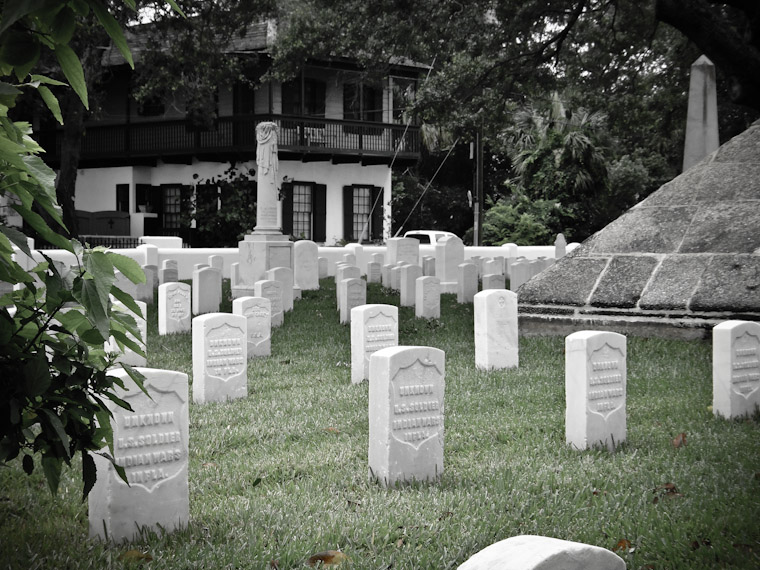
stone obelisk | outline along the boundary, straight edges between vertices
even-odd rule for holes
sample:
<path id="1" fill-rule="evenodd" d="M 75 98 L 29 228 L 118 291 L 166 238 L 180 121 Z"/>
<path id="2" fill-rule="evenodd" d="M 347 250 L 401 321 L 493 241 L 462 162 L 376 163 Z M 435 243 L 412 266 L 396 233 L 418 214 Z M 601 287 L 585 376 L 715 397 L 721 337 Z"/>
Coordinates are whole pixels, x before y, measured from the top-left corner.
<path id="1" fill-rule="evenodd" d="M 683 164 L 683 171 L 687 170 L 699 162 L 705 157 L 719 148 L 716 83 L 715 66 L 704 54 L 692 64 L 691 69 L 687 116 Z"/>
<path id="2" fill-rule="evenodd" d="M 245 236 L 244 240 L 239 242 L 239 275 L 238 282 L 232 284 L 234 298 L 252 293 L 256 281 L 265 279 L 265 272 L 275 267 L 284 267 L 293 268 L 293 244 L 289 241 L 289 237 L 282 234 L 281 212 L 279 198 L 278 126 L 272 122 L 262 122 L 256 126 L 257 148 L 256 154 L 257 170 L 257 208 L 256 225 L 252 233 Z"/>

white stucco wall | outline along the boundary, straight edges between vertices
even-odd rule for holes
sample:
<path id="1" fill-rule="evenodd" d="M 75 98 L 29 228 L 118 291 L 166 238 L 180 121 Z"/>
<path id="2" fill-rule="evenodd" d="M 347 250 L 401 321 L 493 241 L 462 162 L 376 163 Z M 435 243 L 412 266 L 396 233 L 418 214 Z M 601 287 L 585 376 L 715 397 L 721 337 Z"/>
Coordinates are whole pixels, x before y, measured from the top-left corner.
<path id="1" fill-rule="evenodd" d="M 76 208 L 89 211 L 114 210 L 116 206 L 116 184 L 130 184 L 130 211 L 135 212 L 135 189 L 137 184 L 148 184 L 156 186 L 164 184 L 180 184 L 193 186 L 208 179 L 221 176 L 228 167 L 229 163 L 196 161 L 191 165 L 159 163 L 156 167 L 120 167 L 79 170 L 76 189 Z M 280 161 L 280 176 L 303 182 L 310 182 L 326 185 L 327 213 L 326 222 L 327 234 L 325 244 L 330 245 L 338 243 L 343 237 L 343 189 L 344 185 L 359 184 L 377 186 L 384 188 L 384 202 L 385 238 L 389 237 L 390 204 L 392 189 L 390 168 L 386 165 L 334 164 L 327 162 Z M 256 170 L 255 161 L 238 164 L 241 168 Z"/>

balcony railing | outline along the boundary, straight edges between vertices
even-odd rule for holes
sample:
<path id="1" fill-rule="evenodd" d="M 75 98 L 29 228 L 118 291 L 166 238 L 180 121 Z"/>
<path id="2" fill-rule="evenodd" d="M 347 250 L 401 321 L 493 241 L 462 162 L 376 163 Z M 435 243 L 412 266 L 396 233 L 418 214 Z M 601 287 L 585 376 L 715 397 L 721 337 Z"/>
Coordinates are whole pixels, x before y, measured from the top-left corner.
<path id="1" fill-rule="evenodd" d="M 94 124 L 87 127 L 81 143 L 81 160 L 155 158 L 212 154 L 247 154 L 255 152 L 256 144 L 255 126 L 261 121 L 273 121 L 279 125 L 279 148 L 281 152 L 327 157 L 339 155 L 348 156 L 371 156 L 391 158 L 416 159 L 420 152 L 420 133 L 418 127 L 393 124 L 275 115 L 238 115 L 218 118 L 211 129 L 201 130 L 194 128 L 185 120 L 142 121 L 112 125 Z M 48 157 L 59 160 L 62 135 L 61 130 L 54 133 L 42 133 L 41 145 L 48 150 Z M 55 136 L 55 146 L 51 145 L 51 136 Z"/>

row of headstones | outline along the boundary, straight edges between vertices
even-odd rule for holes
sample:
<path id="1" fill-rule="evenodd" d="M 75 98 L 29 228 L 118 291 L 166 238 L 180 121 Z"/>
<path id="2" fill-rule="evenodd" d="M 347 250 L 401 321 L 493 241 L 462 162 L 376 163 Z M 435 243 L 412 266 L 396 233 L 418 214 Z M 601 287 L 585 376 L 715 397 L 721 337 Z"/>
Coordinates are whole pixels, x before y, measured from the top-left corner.
<path id="1" fill-rule="evenodd" d="M 398 347 L 398 308 L 390 305 L 364 305 L 351 310 L 352 383 L 369 379 L 369 467 L 371 476 L 387 485 L 413 480 L 436 480 L 443 473 L 443 430 L 445 353 L 433 347 Z M 626 339 L 622 334 L 584 330 L 566 337 L 566 442 L 579 450 L 599 445 L 611 448 L 626 440 Z M 155 385 L 160 396 L 142 402 L 146 407 L 138 407 L 142 392 L 133 393 L 127 398 L 135 411 L 125 415 L 120 408 L 113 411 L 116 455 L 134 486 L 149 496 L 184 470 L 180 460 L 187 457 L 185 426 L 165 426 L 155 433 L 153 427 L 171 424 L 187 410 L 172 409 L 163 396 L 172 391 Z M 713 328 L 713 405 L 715 414 L 731 418 L 751 413 L 760 403 L 760 323 L 730 320 Z M 226 373 L 218 370 L 245 365 L 244 323 L 239 321 L 237 335 L 230 335 L 230 315 L 205 315 L 193 331 L 194 355 L 200 352 L 195 346 L 196 338 L 203 339 L 205 366 L 217 380 Z M 484 299 L 484 314 L 491 317 L 491 328 L 517 327 L 506 322 L 511 291 L 482 292 L 477 299 Z M 91 524 L 91 531 L 102 536 L 101 529 L 119 540 L 128 537 L 141 517 L 126 525 L 130 533 L 119 535 L 114 529 L 113 513 L 93 510 L 97 522 Z M 149 379 L 177 378 L 177 372 L 144 370 Z M 184 375 L 184 394 L 170 400 L 187 403 L 187 379 Z M 111 477 L 98 477 L 115 485 L 120 483 Z M 196 370 L 194 384 L 205 382 Z M 515 342 L 513 366 L 517 365 Z M 91 499 L 97 506 L 99 493 Z M 167 520 L 158 518 L 159 524 L 167 525 Z M 479 367 L 497 367 L 482 362 Z M 186 478 L 179 486 L 186 489 Z M 185 441 L 184 448 L 174 445 Z M 239 397 L 242 393 L 224 397 Z"/>

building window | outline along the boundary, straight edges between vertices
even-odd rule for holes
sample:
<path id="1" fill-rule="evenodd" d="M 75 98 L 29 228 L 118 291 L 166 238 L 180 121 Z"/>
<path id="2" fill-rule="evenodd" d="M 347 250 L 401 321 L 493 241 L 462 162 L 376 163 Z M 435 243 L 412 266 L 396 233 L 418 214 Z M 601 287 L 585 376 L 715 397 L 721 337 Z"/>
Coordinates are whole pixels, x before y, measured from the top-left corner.
<path id="1" fill-rule="evenodd" d="M 326 83 L 322 81 L 312 78 L 303 78 L 303 82 L 299 79 L 283 83 L 282 86 L 282 113 L 286 115 L 299 115 L 325 117 Z"/>
<path id="2" fill-rule="evenodd" d="M 181 190 L 181 185 L 165 185 L 163 188 L 163 229 L 175 230 L 180 228 Z"/>
<path id="3" fill-rule="evenodd" d="M 343 87 L 343 115 L 345 120 L 377 122 L 382 122 L 383 110 L 383 106 L 382 89 L 365 84 L 356 82 L 354 83 L 346 83 Z"/>
<path id="4" fill-rule="evenodd" d="M 282 190 L 283 194 L 282 214 L 283 234 L 291 235 L 298 239 L 307 239 L 322 243 L 326 242 L 326 185 L 312 182 L 291 182 L 283 184 Z"/>
<path id="5" fill-rule="evenodd" d="M 293 235 L 298 238 L 307 239 L 311 239 L 312 191 L 311 185 L 301 184 L 293 184 Z"/>
<path id="6" fill-rule="evenodd" d="M 116 211 L 125 212 L 129 213 L 129 198 L 130 184 L 116 184 Z"/>
<path id="7" fill-rule="evenodd" d="M 371 187 L 354 187 L 352 199 L 353 201 L 352 210 L 353 222 L 352 226 L 353 230 L 351 238 L 352 242 L 366 239 L 371 233 L 371 223 L 370 214 L 372 207 Z"/>
<path id="8" fill-rule="evenodd" d="M 343 202 L 344 212 L 344 238 L 348 241 L 381 241 L 383 237 L 383 214 L 384 210 L 383 195 L 383 188 L 365 185 L 353 185 L 344 187 L 344 198 Z"/>

